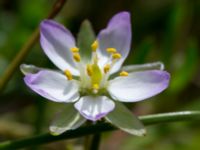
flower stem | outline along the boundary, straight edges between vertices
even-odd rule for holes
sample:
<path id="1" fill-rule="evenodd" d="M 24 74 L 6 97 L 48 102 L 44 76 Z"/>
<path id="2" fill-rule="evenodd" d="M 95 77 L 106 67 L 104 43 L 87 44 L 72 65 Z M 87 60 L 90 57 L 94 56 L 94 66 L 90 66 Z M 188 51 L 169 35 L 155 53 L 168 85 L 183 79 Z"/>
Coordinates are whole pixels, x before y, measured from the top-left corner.
<path id="1" fill-rule="evenodd" d="M 24 59 L 38 40 L 39 38 L 39 30 L 37 27 L 28 40 L 22 47 L 19 52 L 15 57 L 11 63 L 9 65 L 0 79 L 0 92 L 4 90 L 5 87 L 14 74 L 16 70 L 17 70 L 19 66 L 23 61 Z M 50 12 L 49 13 L 47 17 L 49 19 L 54 18 L 60 11 L 63 7 L 65 3 L 68 0 L 57 0 L 54 5 Z"/>
<path id="2" fill-rule="evenodd" d="M 90 145 L 91 141 L 91 137 L 92 139 L 91 135 L 88 135 L 84 137 L 84 150 L 89 150 Z"/>
<path id="3" fill-rule="evenodd" d="M 1 142 L 0 145 L 0 150 L 8 150 L 21 148 L 28 147 L 34 145 L 39 145 L 66 139 L 72 139 L 85 136 L 87 135 L 96 134 L 103 132 L 115 130 L 117 129 L 110 124 L 108 123 L 99 123 L 94 125 L 90 125 L 73 130 L 66 131 L 66 132 L 58 136 L 54 136 L 48 133 L 35 136 L 28 138 L 18 140 Z M 146 125 L 152 125 L 160 123 L 176 122 L 181 121 L 189 121 L 200 120 L 200 111 L 184 111 L 180 112 L 174 112 L 157 114 L 142 116 L 138 118 Z"/>
<path id="4" fill-rule="evenodd" d="M 88 135 L 84 137 L 84 150 L 89 150 L 90 145 L 92 137 L 92 135 Z M 90 121 L 87 121 L 86 124 L 88 126 L 94 124 Z"/>
<path id="5" fill-rule="evenodd" d="M 98 150 L 100 145 L 101 138 L 101 134 L 100 133 L 98 134 L 94 134 L 91 141 L 90 149 L 88 150 Z"/>

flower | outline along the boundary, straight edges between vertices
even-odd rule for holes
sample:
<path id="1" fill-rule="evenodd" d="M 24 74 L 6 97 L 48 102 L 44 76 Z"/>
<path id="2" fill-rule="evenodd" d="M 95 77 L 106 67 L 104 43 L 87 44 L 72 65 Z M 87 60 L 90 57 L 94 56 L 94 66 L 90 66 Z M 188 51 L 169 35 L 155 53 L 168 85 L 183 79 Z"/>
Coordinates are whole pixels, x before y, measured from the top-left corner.
<path id="1" fill-rule="evenodd" d="M 130 116 L 130 112 L 118 102 L 137 102 L 151 97 L 161 92 L 168 87 L 170 75 L 165 71 L 163 71 L 163 66 L 160 62 L 148 64 L 121 67 L 130 50 L 131 40 L 131 31 L 130 14 L 127 12 L 120 12 L 113 17 L 109 22 L 106 28 L 99 33 L 96 40 L 91 45 L 91 56 L 86 58 L 80 55 L 79 49 L 72 34 L 63 26 L 52 20 L 45 20 L 40 23 L 40 40 L 41 46 L 47 56 L 61 71 L 50 70 L 36 67 L 32 65 L 22 65 L 21 70 L 25 75 L 24 80 L 27 86 L 40 95 L 52 101 L 57 102 L 69 103 L 67 111 L 68 111 L 63 118 L 57 119 L 56 123 L 49 128 L 58 135 L 68 129 L 75 129 L 87 120 L 96 121 L 104 117 L 108 121 L 120 128 L 128 132 L 139 135 L 143 135 L 145 132 L 141 123 L 136 119 L 138 118 Z M 66 119 L 67 125 L 63 125 L 63 119 Z M 135 130 L 128 126 L 129 124 L 137 128 Z M 88 38 L 86 34 L 84 38 Z M 125 120 L 120 120 L 121 118 Z"/>

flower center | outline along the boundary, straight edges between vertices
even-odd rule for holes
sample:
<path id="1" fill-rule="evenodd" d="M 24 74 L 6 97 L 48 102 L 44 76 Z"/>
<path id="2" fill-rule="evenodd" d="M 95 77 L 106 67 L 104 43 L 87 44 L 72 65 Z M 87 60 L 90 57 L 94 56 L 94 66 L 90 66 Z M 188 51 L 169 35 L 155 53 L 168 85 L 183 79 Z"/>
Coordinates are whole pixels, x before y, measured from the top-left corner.
<path id="1" fill-rule="evenodd" d="M 121 54 L 114 48 L 107 48 L 106 50 L 109 55 L 110 53 L 110 57 L 105 65 L 101 68 L 98 63 L 100 58 L 98 57 L 97 53 L 98 45 L 99 47 L 98 41 L 94 41 L 91 46 L 92 52 L 92 56 L 91 63 L 86 65 L 81 63 L 81 57 L 79 53 L 79 48 L 75 47 L 72 47 L 71 50 L 73 58 L 76 63 L 78 69 L 80 73 L 80 87 L 86 92 L 97 94 L 101 89 L 105 89 L 109 78 L 110 72 L 110 71 L 115 63 L 121 58 Z M 68 80 L 72 80 L 73 78 L 71 73 L 70 70 L 66 69 L 64 73 L 66 76 Z M 123 76 L 128 76 L 128 73 L 124 71 L 123 71 L 118 75 Z"/>

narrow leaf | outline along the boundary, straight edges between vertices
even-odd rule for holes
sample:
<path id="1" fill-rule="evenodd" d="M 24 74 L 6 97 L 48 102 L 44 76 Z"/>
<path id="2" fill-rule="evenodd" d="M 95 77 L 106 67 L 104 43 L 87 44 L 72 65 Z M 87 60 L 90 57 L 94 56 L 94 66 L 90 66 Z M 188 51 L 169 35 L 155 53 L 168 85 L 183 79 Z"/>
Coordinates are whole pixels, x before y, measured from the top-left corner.
<path id="1" fill-rule="evenodd" d="M 131 112 L 122 104 L 118 102 L 117 101 L 115 107 L 114 111 L 111 112 L 105 117 L 107 121 L 114 125 L 115 126 L 128 133 L 139 136 L 144 136 L 146 133 L 146 131 L 141 121 Z"/>

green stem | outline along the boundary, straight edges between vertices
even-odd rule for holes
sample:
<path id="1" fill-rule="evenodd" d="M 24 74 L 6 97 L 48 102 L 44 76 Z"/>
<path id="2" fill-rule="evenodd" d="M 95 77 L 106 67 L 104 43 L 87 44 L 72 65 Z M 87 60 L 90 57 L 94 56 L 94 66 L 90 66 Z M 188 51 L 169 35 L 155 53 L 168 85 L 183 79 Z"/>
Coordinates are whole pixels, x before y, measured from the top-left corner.
<path id="1" fill-rule="evenodd" d="M 89 150 L 90 145 L 92 137 L 92 135 L 86 135 L 84 138 L 84 143 L 83 147 L 84 145 L 83 149 L 85 150 Z"/>
<path id="2" fill-rule="evenodd" d="M 100 145 L 101 135 L 100 133 L 98 134 L 93 135 L 91 142 L 90 149 L 88 150 L 98 150 Z"/>
<path id="3" fill-rule="evenodd" d="M 13 59 L 13 60 L 9 65 L 2 76 L 0 80 L 0 92 L 4 90 L 5 88 L 5 87 L 14 74 L 16 70 L 17 70 L 19 66 L 23 61 L 24 59 L 38 40 L 39 38 L 39 30 L 37 27 L 33 33 L 28 40 L 22 47 L 18 54 Z M 52 9 L 48 15 L 47 18 L 50 19 L 55 17 L 60 11 L 63 7 L 66 1 L 67 0 L 57 0 L 54 5 Z"/>
<path id="4" fill-rule="evenodd" d="M 84 145 L 83 149 L 85 150 L 89 150 L 89 148 L 91 141 L 92 135 L 88 135 L 84 137 L 84 143 L 83 147 Z M 87 121 L 86 124 L 87 126 L 92 125 L 92 122 L 91 121 Z"/>
<path id="5" fill-rule="evenodd" d="M 117 129 L 110 124 L 108 123 L 98 123 L 100 124 L 91 125 L 83 127 L 81 127 L 75 130 L 70 130 L 58 136 L 53 136 L 48 133 L 32 137 L 24 139 L 11 141 L 7 141 L 0 143 L 0 150 L 10 150 L 27 147 L 34 145 L 39 145 L 66 139 L 71 139 L 86 136 L 86 135 L 97 134 L 103 132 L 115 130 Z M 181 121 L 185 121 L 200 120 L 200 111 L 183 111 L 181 112 L 177 112 L 165 113 L 149 115 L 139 117 L 139 118 L 144 124 L 145 125 L 152 125 L 160 123 L 176 122 Z"/>

